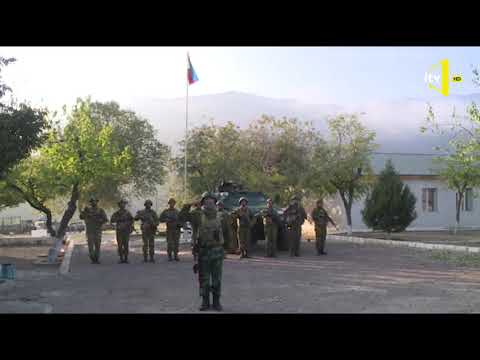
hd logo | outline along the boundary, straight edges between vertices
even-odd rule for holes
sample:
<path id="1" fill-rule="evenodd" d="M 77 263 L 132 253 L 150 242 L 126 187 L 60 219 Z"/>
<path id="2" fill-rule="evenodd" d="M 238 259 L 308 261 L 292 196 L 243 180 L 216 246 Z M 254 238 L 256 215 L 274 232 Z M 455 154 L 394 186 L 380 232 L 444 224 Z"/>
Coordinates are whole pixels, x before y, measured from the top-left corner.
<path id="1" fill-rule="evenodd" d="M 450 81 L 455 82 L 461 82 L 462 78 L 459 74 L 452 77 L 450 75 L 449 63 L 447 59 L 443 59 L 437 64 L 431 66 L 425 74 L 424 80 L 428 84 L 429 88 L 434 90 L 440 93 L 445 96 L 449 96 L 449 87 Z"/>

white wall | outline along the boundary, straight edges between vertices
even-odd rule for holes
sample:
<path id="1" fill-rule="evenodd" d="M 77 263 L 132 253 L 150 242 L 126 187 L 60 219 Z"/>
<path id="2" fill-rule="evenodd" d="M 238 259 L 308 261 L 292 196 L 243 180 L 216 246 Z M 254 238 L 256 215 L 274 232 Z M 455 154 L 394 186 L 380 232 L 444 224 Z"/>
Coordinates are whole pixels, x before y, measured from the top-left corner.
<path id="1" fill-rule="evenodd" d="M 455 206 L 456 196 L 454 191 L 450 190 L 439 180 L 404 180 L 404 183 L 408 185 L 410 189 L 417 199 L 416 205 L 417 219 L 409 226 L 408 230 L 417 230 L 444 229 L 455 224 L 455 218 L 456 210 Z M 460 217 L 460 225 L 470 227 L 480 227 L 480 198 L 474 196 L 473 203 L 473 212 L 462 211 Z M 434 212 L 424 212 L 422 209 L 422 188 L 437 188 L 438 211 Z M 354 203 L 352 207 L 352 223 L 353 231 L 364 231 L 368 230 L 367 226 L 363 223 L 361 212 L 364 207 L 364 199 Z M 336 201 L 344 213 L 344 207 L 341 200 L 337 195 Z M 346 217 L 343 222 L 346 229 Z M 473 192 L 480 192 L 479 188 Z"/>

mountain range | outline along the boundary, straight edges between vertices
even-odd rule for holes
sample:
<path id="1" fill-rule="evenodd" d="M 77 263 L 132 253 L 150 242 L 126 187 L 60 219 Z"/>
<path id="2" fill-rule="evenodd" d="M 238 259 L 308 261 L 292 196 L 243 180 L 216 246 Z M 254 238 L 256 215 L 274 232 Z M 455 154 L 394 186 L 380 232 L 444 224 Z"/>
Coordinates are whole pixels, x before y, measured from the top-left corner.
<path id="1" fill-rule="evenodd" d="M 328 118 L 337 114 L 354 112 L 359 113 L 361 122 L 368 128 L 375 131 L 377 135 L 376 139 L 380 152 L 434 153 L 434 146 L 446 143 L 447 138 L 420 132 L 420 127 L 425 124 L 428 104 L 432 104 L 436 117 L 441 121 L 448 121 L 454 108 L 460 114 L 464 114 L 467 106 L 473 101 L 480 102 L 480 94 L 441 96 L 422 99 L 404 99 L 393 101 L 381 101 L 352 106 L 346 106 L 335 104 L 306 104 L 294 99 L 271 98 L 240 92 L 225 92 L 227 93 L 197 96 L 190 96 L 188 105 L 189 127 L 212 123 L 223 125 L 230 121 L 242 128 L 246 128 L 250 122 L 264 114 L 277 117 L 294 117 L 300 120 L 312 121 L 316 129 L 326 134 Z M 120 103 L 150 120 L 156 129 L 160 140 L 176 149 L 178 142 L 184 137 L 186 105 L 185 98 L 163 99 L 141 97 Z"/>

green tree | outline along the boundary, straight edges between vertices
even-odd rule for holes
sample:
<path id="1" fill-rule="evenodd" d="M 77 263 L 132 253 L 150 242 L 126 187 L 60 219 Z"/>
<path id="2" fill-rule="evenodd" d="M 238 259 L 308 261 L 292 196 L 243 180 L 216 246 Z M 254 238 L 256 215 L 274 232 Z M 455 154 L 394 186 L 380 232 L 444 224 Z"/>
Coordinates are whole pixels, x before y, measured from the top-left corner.
<path id="1" fill-rule="evenodd" d="M 205 125 L 191 129 L 188 134 L 187 141 L 187 181 L 189 193 L 193 196 L 197 196 L 206 191 L 214 191 L 215 189 L 223 179 L 237 181 L 241 179 L 239 167 L 242 148 L 240 138 L 240 131 L 233 123 L 229 122 L 225 126 Z M 184 176 L 185 144 L 183 140 L 179 142 L 181 148 L 180 155 L 175 159 L 177 174 L 183 181 Z"/>
<path id="2" fill-rule="evenodd" d="M 155 192 L 158 186 L 164 184 L 167 174 L 167 170 L 170 153 L 169 147 L 160 142 L 157 138 L 157 132 L 149 122 L 132 111 L 121 109 L 118 103 L 114 102 L 93 102 L 91 105 L 91 118 L 99 130 L 107 126 L 112 126 L 112 139 L 116 142 L 120 149 L 124 149 L 129 148 L 130 154 L 132 158 L 131 169 L 132 176 L 129 191 L 132 195 L 139 196 Z M 116 202 L 119 199 L 111 199 Z"/>
<path id="3" fill-rule="evenodd" d="M 26 104 L 17 104 L 13 102 L 7 105 L 0 101 L 0 180 L 5 177 L 6 172 L 13 166 L 23 159 L 29 156 L 34 149 L 40 146 L 45 139 L 45 131 L 48 127 L 48 123 L 46 117 L 46 111 L 43 109 L 34 109 Z M 17 60 L 11 58 L 7 59 L 0 56 L 0 100 L 7 92 L 11 92 L 11 88 L 4 83 L 1 76 L 2 68 Z M 0 195 L 0 206 L 11 205 L 15 204 L 14 198 L 10 197 L 8 200 L 4 197 Z"/>
<path id="4" fill-rule="evenodd" d="M 443 152 L 445 156 L 440 156 L 434 159 L 435 171 L 446 184 L 449 189 L 454 190 L 457 194 L 456 200 L 455 235 L 460 224 L 461 216 L 461 205 L 467 189 L 480 185 L 480 113 L 477 104 L 473 103 L 467 107 L 467 117 L 460 117 L 454 108 L 450 122 L 445 123 L 441 123 L 437 120 L 432 106 L 429 105 L 427 117 L 427 125 L 421 128 L 421 132 L 425 132 L 429 130 L 435 134 L 440 135 L 444 135 L 448 134 L 451 137 L 446 146 L 436 146 L 435 149 Z"/>
<path id="5" fill-rule="evenodd" d="M 365 207 L 362 211 L 363 220 L 365 224 L 374 230 L 381 230 L 387 232 L 388 236 L 393 232 L 400 232 L 405 230 L 416 217 L 415 207 L 416 199 L 409 189 L 408 185 L 404 185 L 399 176 L 396 172 L 391 161 L 389 160 L 375 183 L 372 191 L 367 197 L 365 201 Z"/>
<path id="6" fill-rule="evenodd" d="M 337 115 L 328 121 L 330 135 L 328 141 L 318 144 L 315 150 L 310 177 L 323 178 L 322 184 L 329 183 L 322 188 L 325 193 L 331 193 L 334 189 L 340 196 L 345 208 L 349 235 L 352 231 L 351 209 L 354 201 L 362 198 L 371 187 L 373 174 L 370 162 L 371 156 L 377 146 L 374 142 L 375 133 L 365 128 L 360 122 L 356 114 Z"/>
<path id="7" fill-rule="evenodd" d="M 58 126 L 50 131 L 46 143 L 39 151 L 23 161 L 10 172 L 6 179 L 7 186 L 16 192 L 34 208 L 44 213 L 47 217 L 47 226 L 50 234 L 60 239 L 64 236 L 68 223 L 75 213 L 78 201 L 84 204 L 88 197 L 92 195 L 102 198 L 108 188 L 110 192 L 119 195 L 121 186 L 128 183 L 132 175 L 131 169 L 132 157 L 128 147 L 122 149 L 114 139 L 112 126 L 106 125 L 99 129 L 96 123 L 92 120 L 90 100 L 79 100 L 67 117 L 67 124 L 63 130 Z M 60 223 L 58 230 L 52 229 L 52 213 L 47 202 L 61 196 L 67 196 L 69 201 Z"/>
<path id="8" fill-rule="evenodd" d="M 310 190 L 308 176 L 314 148 L 321 140 L 320 136 L 311 122 L 303 122 L 293 118 L 285 118 L 278 119 L 265 115 L 251 123 L 248 129 L 243 132 L 247 151 L 243 152 L 247 157 L 243 163 L 242 172 L 245 185 L 253 189 L 261 189 L 270 195 L 277 204 L 287 202 L 291 195 L 296 194 L 308 195 Z"/>

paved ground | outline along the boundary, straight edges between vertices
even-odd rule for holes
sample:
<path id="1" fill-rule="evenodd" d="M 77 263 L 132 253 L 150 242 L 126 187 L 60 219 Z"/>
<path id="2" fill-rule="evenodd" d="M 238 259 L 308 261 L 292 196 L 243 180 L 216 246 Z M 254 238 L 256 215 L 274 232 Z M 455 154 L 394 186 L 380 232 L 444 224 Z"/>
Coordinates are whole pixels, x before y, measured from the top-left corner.
<path id="1" fill-rule="evenodd" d="M 480 266 L 460 266 L 425 250 L 334 242 L 328 244 L 328 255 L 320 257 L 314 255 L 313 243 L 303 242 L 302 247 L 303 252 L 301 258 L 289 258 L 286 253 L 281 253 L 279 258 L 269 259 L 263 257 L 263 246 L 259 243 L 255 258 L 239 260 L 237 256 L 231 255 L 224 263 L 224 286 L 222 299 L 226 313 L 404 313 L 480 312 Z M 188 244 L 182 247 L 181 262 L 167 262 L 163 241 L 157 241 L 157 263 L 142 263 L 141 242 L 138 238 L 132 241 L 131 264 L 117 264 L 118 259 L 112 234 L 107 234 L 104 238 L 100 265 L 90 265 L 85 245 L 76 246 L 72 257 L 71 274 L 67 276 L 58 275 L 56 269 L 39 266 L 30 270 L 16 270 L 20 275 L 17 281 L 0 284 L 0 312 L 107 313 L 155 313 L 162 312 L 175 313 L 196 312 L 200 301 L 195 277 L 192 272 L 193 261 Z"/>

